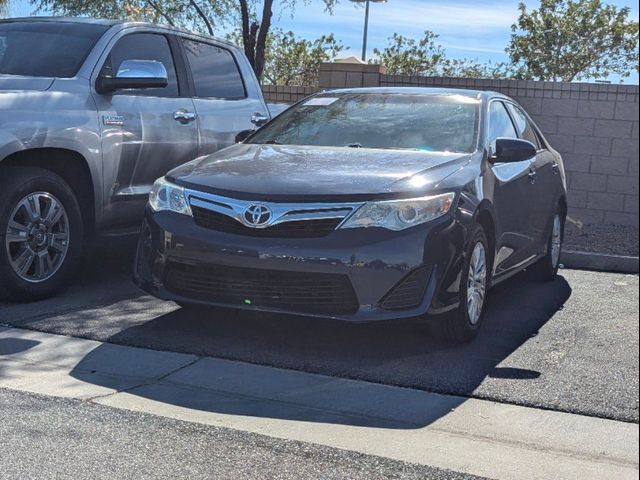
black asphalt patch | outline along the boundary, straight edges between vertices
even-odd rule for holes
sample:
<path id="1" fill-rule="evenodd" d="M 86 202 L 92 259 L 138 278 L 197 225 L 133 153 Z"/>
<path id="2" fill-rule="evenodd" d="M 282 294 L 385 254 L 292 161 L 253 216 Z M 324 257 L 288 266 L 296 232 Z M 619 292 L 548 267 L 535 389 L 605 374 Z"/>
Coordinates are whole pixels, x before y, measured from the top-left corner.
<path id="1" fill-rule="evenodd" d="M 555 282 L 539 283 L 526 274 L 521 274 L 491 292 L 486 321 L 478 338 L 470 344 L 459 346 L 438 341 L 413 321 L 359 325 L 289 316 L 245 313 L 224 309 L 185 311 L 171 303 L 158 301 L 137 291 L 129 281 L 133 242 L 118 242 L 91 253 L 76 283 L 67 291 L 56 298 L 28 305 L 0 303 L 0 323 L 25 328 L 121 344 L 224 358 L 375 382 L 634 422 L 638 422 L 638 276 L 564 270 Z"/>

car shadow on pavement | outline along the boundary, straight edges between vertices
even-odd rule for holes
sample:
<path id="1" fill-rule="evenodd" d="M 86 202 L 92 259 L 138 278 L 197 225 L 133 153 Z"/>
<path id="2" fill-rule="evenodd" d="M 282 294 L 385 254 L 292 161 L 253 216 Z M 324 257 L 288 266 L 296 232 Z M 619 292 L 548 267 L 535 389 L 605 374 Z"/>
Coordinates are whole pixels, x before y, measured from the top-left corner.
<path id="1" fill-rule="evenodd" d="M 33 340 L 22 339 L 20 338 L 7 337 L 3 338 L 0 338 L 0 379 L 3 379 L 5 374 L 5 358 L 11 358 L 11 356 L 25 352 L 39 345 L 40 342 Z"/>
<path id="2" fill-rule="evenodd" d="M 549 283 L 538 282 L 525 272 L 494 289 L 490 295 L 485 323 L 477 338 L 468 344 L 461 345 L 446 343 L 430 335 L 416 323 L 407 321 L 364 324 L 353 324 L 283 315 L 243 312 L 226 309 L 178 309 L 123 330 L 111 336 L 107 342 L 196 355 L 205 358 L 197 363 L 203 365 L 195 379 L 210 394 L 203 396 L 190 394 L 178 395 L 170 388 L 159 385 L 134 389 L 127 393 L 172 405 L 209 412 L 248 416 L 393 428 L 421 427 L 441 418 L 469 398 L 485 380 L 526 382 L 537 379 L 542 373 L 531 369 L 499 365 L 535 335 L 571 296 L 571 288 L 562 276 Z M 425 395 L 414 397 L 411 390 L 387 389 L 384 384 L 450 395 L 424 403 Z M 85 382 L 94 381 L 82 364 L 91 362 L 91 356 L 100 354 L 99 348 L 77 365 L 72 375 Z M 288 379 L 295 371 L 321 374 L 316 383 L 309 385 Z M 316 392 L 321 405 L 319 410 L 297 407 L 302 394 L 306 403 L 314 400 L 304 392 Z M 352 384 L 339 386 L 340 379 L 361 380 L 374 383 L 370 388 L 354 388 Z M 218 359 L 234 360 L 256 366 L 255 370 L 240 367 L 238 362 L 227 362 L 222 370 Z M 267 380 L 274 370 L 257 366 L 280 367 L 281 378 Z M 101 385 L 113 388 L 105 378 L 100 378 Z M 218 361 L 206 370 L 207 360 Z M 392 414 L 385 416 L 385 409 L 393 410 Z M 244 385 L 239 390 L 231 385 Z M 326 411 L 337 412 L 328 417 Z M 258 397 L 269 401 L 258 402 Z M 334 393 L 323 396 L 327 390 Z M 380 395 L 389 397 L 382 401 Z"/>
<path id="3" fill-rule="evenodd" d="M 33 348 L 39 344 L 40 342 L 32 340 L 28 340 L 16 338 L 0 338 L 0 357 L 4 356 L 13 355 L 24 352 Z"/>

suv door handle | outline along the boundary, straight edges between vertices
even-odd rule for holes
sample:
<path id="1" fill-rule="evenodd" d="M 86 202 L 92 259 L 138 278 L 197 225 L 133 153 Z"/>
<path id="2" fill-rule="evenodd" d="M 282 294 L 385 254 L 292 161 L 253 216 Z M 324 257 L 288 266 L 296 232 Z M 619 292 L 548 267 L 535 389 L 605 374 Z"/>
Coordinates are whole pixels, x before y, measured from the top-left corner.
<path id="1" fill-rule="evenodd" d="M 270 119 L 268 116 L 262 113 L 258 112 L 255 113 L 251 115 L 251 122 L 258 127 L 260 127 L 267 123 Z"/>
<path id="2" fill-rule="evenodd" d="M 181 109 L 175 112 L 173 116 L 174 120 L 178 121 L 179 123 L 186 124 L 195 121 L 197 117 L 197 113 L 188 112 L 187 110 Z"/>

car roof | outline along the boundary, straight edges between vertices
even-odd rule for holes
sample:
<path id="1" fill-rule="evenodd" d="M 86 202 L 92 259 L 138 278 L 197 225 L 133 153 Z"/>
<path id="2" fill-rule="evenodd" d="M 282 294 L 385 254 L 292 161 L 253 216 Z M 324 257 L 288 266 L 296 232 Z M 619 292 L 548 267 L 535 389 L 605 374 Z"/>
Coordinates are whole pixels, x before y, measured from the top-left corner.
<path id="1" fill-rule="evenodd" d="M 118 20 L 98 19 L 86 17 L 70 17 L 32 16 L 30 17 L 24 17 L 0 19 L 0 23 L 14 23 L 37 22 L 67 23 L 77 23 L 101 25 L 111 26 L 123 22 Z"/>
<path id="2" fill-rule="evenodd" d="M 349 88 L 323 91 L 322 94 L 343 94 L 347 93 L 358 94 L 400 94 L 423 95 L 459 95 L 480 100 L 487 100 L 496 97 L 507 99 L 510 98 L 498 92 L 483 90 L 462 89 L 454 88 L 420 87 L 372 87 L 368 88 Z"/>
<path id="3" fill-rule="evenodd" d="M 233 47 L 237 47 L 235 44 L 225 39 L 178 28 L 163 24 L 159 24 L 148 22 L 141 22 L 126 20 L 103 19 L 87 17 L 42 16 L 33 16 L 31 17 L 22 17 L 16 18 L 0 19 L 0 23 L 48 22 L 55 23 L 76 23 L 105 26 L 109 27 L 120 26 L 123 28 L 130 27 L 146 27 L 172 31 L 178 34 L 188 35 L 218 42 Z"/>

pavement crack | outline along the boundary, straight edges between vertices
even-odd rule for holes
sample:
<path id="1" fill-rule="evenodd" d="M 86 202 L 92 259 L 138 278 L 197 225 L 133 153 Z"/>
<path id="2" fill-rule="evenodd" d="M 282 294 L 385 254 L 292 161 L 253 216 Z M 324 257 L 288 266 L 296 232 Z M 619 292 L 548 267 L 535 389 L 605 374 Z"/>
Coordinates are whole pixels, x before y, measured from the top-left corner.
<path id="1" fill-rule="evenodd" d="M 175 368 L 160 376 L 147 381 L 138 383 L 122 389 L 117 389 L 112 392 L 106 394 L 93 396 L 83 400 L 86 402 L 96 403 L 96 401 L 114 396 L 118 394 L 129 392 L 136 389 L 156 384 L 162 381 L 168 377 L 194 365 L 202 359 L 202 357 L 195 357 L 194 359 L 180 366 Z"/>

